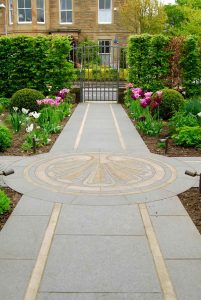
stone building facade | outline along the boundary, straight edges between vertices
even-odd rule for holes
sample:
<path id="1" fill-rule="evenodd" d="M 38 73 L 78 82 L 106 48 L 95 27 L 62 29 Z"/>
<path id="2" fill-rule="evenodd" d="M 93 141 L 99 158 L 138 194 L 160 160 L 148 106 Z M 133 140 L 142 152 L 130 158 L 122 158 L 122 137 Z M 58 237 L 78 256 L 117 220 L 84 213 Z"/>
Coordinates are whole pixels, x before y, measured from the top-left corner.
<path id="1" fill-rule="evenodd" d="M 82 38 L 86 38 L 96 41 L 106 42 L 112 44 L 117 41 L 121 44 L 125 44 L 130 33 L 122 26 L 119 16 L 119 8 L 123 0 L 0 0 L 0 35 L 21 34 L 29 34 L 33 35 L 40 34 L 59 34 L 72 36 L 76 39 Z"/>

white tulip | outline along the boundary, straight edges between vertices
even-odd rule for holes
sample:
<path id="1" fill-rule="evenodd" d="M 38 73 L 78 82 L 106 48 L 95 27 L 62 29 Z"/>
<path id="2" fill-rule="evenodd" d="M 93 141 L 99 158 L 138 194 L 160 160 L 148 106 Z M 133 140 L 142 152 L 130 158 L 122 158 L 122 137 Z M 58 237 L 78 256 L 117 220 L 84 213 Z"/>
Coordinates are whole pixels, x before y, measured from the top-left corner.
<path id="1" fill-rule="evenodd" d="M 26 132 L 29 133 L 33 131 L 34 125 L 32 124 L 26 128 Z"/>
<path id="2" fill-rule="evenodd" d="M 29 109 L 22 108 L 22 113 L 27 114 L 28 114 L 29 110 Z"/>

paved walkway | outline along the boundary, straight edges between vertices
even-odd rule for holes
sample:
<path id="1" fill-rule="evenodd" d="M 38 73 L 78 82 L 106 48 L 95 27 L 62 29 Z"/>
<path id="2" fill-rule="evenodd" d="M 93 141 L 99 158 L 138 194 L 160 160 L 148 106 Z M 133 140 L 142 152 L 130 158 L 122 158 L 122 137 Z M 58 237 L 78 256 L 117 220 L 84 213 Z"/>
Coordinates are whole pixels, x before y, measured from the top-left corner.
<path id="1" fill-rule="evenodd" d="M 0 164 L 5 168 L 11 166 L 15 169 L 15 174 L 5 178 L 5 183 L 23 195 L 19 203 L 0 234 L 0 300 L 7 300 L 155 300 L 164 299 L 197 300 L 201 299 L 201 237 L 178 198 L 178 194 L 198 184 L 196 179 L 184 175 L 185 170 L 201 169 L 201 158 L 169 158 L 151 154 L 128 118 L 121 106 L 117 104 L 79 104 L 70 120 L 49 154 L 27 157 L 0 157 Z"/>

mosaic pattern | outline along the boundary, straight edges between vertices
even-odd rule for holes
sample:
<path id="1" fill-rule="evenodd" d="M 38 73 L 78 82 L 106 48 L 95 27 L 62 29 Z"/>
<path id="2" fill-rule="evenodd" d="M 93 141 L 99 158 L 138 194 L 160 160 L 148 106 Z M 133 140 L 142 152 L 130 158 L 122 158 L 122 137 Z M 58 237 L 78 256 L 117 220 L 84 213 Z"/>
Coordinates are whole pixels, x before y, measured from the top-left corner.
<path id="1" fill-rule="evenodd" d="M 113 194 L 141 193 L 157 189 L 170 183 L 176 179 L 176 172 L 173 167 L 162 162 L 152 158 L 136 157 L 129 155 L 96 153 L 94 154 L 75 154 L 58 156 L 47 159 L 42 159 L 25 168 L 24 174 L 26 179 L 35 184 L 49 189 L 53 191 L 62 192 L 62 193 Z"/>

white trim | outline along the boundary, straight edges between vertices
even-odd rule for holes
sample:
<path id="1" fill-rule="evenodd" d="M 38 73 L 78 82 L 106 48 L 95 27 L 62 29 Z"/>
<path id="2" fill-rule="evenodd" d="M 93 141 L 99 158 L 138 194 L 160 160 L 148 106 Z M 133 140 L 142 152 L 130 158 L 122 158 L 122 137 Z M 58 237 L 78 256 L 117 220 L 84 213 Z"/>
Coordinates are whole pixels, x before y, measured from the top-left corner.
<path id="1" fill-rule="evenodd" d="M 46 15 L 45 11 L 46 5 L 45 6 L 46 3 L 45 2 L 47 1 L 43 0 L 43 4 L 44 18 L 44 22 L 41 22 L 37 21 L 37 24 L 45 24 L 46 20 Z M 36 15 L 38 18 L 37 14 L 38 10 L 37 5 L 37 0 L 36 3 Z"/>
<path id="2" fill-rule="evenodd" d="M 101 0 L 98 0 L 98 24 L 112 24 L 113 22 L 113 8 L 112 10 L 113 6 L 112 0 L 110 0 L 110 4 L 111 16 L 111 22 L 99 22 L 99 10 L 100 12 L 99 5 L 99 1 Z M 101 9 L 101 11 L 104 11 L 106 9 Z"/>
<path id="3" fill-rule="evenodd" d="M 72 10 L 62 10 L 63 11 L 72 11 L 72 22 L 61 22 L 61 4 L 61 0 L 59 0 L 59 24 L 61 25 L 65 24 L 63 25 L 68 24 L 70 24 L 68 25 L 73 24 L 73 13 L 74 5 L 73 0 L 71 0 L 72 2 Z"/>

